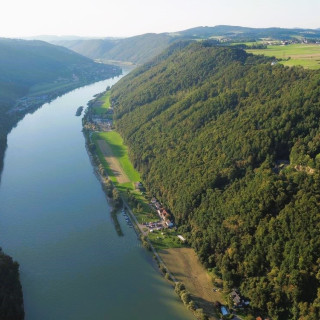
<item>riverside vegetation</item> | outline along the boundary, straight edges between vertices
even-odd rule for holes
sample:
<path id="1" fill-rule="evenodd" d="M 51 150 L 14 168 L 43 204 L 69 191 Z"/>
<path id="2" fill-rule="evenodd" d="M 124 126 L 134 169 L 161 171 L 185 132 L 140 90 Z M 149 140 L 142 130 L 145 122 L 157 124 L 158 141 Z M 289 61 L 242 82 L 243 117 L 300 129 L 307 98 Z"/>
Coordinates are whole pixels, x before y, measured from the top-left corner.
<path id="1" fill-rule="evenodd" d="M 130 158 L 140 174 L 146 188 L 160 200 L 173 214 L 181 232 L 196 251 L 201 262 L 222 277 L 224 287 L 228 289 L 239 287 L 242 295 L 250 300 L 250 313 L 258 315 L 268 315 L 275 319 L 317 320 L 320 316 L 320 238 L 319 234 L 320 214 L 320 174 L 320 72 L 296 67 L 289 68 L 281 65 L 272 65 L 272 58 L 249 54 L 238 48 L 216 47 L 206 42 L 190 44 L 179 43 L 172 46 L 157 58 L 137 69 L 121 80 L 112 88 L 111 99 L 114 104 L 116 128 L 130 149 Z"/>

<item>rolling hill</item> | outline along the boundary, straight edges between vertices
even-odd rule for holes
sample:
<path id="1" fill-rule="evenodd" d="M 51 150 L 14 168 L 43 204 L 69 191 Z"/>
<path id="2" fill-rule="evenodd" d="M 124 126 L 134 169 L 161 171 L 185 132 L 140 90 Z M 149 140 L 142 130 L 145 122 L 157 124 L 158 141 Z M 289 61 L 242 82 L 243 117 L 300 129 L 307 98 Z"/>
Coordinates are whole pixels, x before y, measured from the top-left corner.
<path id="1" fill-rule="evenodd" d="M 205 41 L 183 46 L 176 44 L 154 60 L 132 72 L 117 83 L 112 89 L 111 97 L 115 108 L 115 125 L 128 146 L 131 158 L 149 192 L 157 197 L 170 210 L 179 226 L 178 230 L 196 251 L 201 262 L 217 276 L 222 278 L 225 288 L 238 287 L 243 295 L 250 300 L 251 312 L 277 319 L 320 319 L 320 279 L 319 274 L 320 238 L 319 233 L 320 213 L 320 72 L 274 65 L 270 58 L 249 54 L 240 49 L 228 47 L 216 47 Z"/>
<path id="2" fill-rule="evenodd" d="M 229 42 L 244 41 L 250 41 L 259 40 L 262 38 L 269 38 L 277 40 L 284 40 L 300 38 L 315 38 L 320 39 L 320 30 L 304 29 L 264 28 L 251 28 L 236 26 L 221 26 L 211 27 L 198 27 L 173 33 L 164 33 L 158 34 L 152 33 L 121 39 L 109 39 L 73 40 L 51 41 L 51 43 L 64 46 L 92 59 L 99 59 L 107 61 L 128 62 L 139 65 L 143 64 L 157 55 L 175 41 L 190 39 L 196 40 L 199 39 L 222 39 Z"/>
<path id="3" fill-rule="evenodd" d="M 6 143 L 6 136 L 16 122 L 27 112 L 49 100 L 67 91 L 85 84 L 107 78 L 121 73 L 121 69 L 114 66 L 95 63 L 90 59 L 63 47 L 56 46 L 42 41 L 33 41 L 17 40 L 1 38 L 0 41 L 0 169 L 2 166 L 2 161 Z"/>
<path id="4" fill-rule="evenodd" d="M 151 58 L 159 54 L 173 42 L 177 38 L 166 33 L 160 34 L 153 34 L 152 33 L 121 39 L 100 39 L 68 41 L 55 41 L 51 43 L 63 46 L 90 58 L 110 61 L 125 62 L 130 62 L 136 64 L 141 64 L 147 61 Z"/>

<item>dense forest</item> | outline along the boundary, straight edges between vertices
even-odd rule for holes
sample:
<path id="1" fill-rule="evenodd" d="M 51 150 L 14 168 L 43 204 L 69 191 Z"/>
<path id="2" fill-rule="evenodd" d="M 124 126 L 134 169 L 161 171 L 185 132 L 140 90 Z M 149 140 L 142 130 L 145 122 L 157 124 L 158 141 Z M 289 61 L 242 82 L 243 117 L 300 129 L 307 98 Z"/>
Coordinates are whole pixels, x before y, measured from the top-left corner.
<path id="1" fill-rule="evenodd" d="M 104 79 L 120 74 L 122 69 L 114 66 L 98 64 L 89 59 L 62 47 L 58 47 L 41 41 L 29 41 L 6 39 L 0 39 L 0 175 L 2 170 L 4 154 L 7 142 L 7 134 L 26 113 L 33 111 L 44 103 L 70 90 L 88 83 Z M 23 310 L 22 291 L 19 279 L 19 265 L 0 250 L 0 320 L 16 320 L 23 319 L 24 315 Z"/>
<path id="2" fill-rule="evenodd" d="M 19 279 L 19 267 L 18 263 L 13 261 L 12 258 L 5 254 L 0 250 L 0 319 L 5 320 L 20 320 L 24 319 L 23 303 L 22 290 Z"/>
<path id="3" fill-rule="evenodd" d="M 115 125 L 129 147 L 131 159 L 141 174 L 145 187 L 170 209 L 180 230 L 197 253 L 203 264 L 221 274 L 226 288 L 239 287 L 242 294 L 250 299 L 252 308 L 258 310 L 275 319 L 287 319 L 313 320 L 320 319 L 320 173 L 320 72 L 304 70 L 300 67 L 289 68 L 278 64 L 273 66 L 272 59 L 261 56 L 253 56 L 238 48 L 216 47 L 207 42 L 193 44 L 177 43 L 155 59 L 121 79 L 112 89 L 112 98 L 115 108 Z"/>

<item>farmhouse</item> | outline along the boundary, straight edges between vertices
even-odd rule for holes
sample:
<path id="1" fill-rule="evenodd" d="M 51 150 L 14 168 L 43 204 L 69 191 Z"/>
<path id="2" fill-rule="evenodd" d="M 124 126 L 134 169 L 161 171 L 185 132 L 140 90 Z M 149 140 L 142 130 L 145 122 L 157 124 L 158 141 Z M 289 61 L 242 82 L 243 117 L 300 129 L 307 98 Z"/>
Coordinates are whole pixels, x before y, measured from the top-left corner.
<path id="1" fill-rule="evenodd" d="M 233 305 L 236 307 L 241 307 L 248 306 L 250 302 L 249 301 L 245 301 L 237 291 L 237 290 L 233 289 L 230 295 L 231 299 L 232 297 Z"/>

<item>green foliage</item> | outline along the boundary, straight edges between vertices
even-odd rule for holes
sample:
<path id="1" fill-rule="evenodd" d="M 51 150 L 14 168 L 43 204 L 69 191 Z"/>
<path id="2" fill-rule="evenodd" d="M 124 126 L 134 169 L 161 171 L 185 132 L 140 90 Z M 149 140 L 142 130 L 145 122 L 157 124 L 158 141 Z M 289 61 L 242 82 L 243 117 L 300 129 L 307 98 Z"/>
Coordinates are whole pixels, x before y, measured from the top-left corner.
<path id="1" fill-rule="evenodd" d="M 128 153 L 128 149 L 126 145 L 124 145 L 123 140 L 120 134 L 114 131 L 104 132 L 96 133 L 92 136 L 94 141 L 101 140 L 105 140 L 111 148 L 113 154 L 119 162 L 121 167 L 125 173 L 132 183 L 140 181 L 140 176 L 138 172 L 134 168 L 132 164 L 129 159 Z M 109 170 L 109 175 L 114 177 L 114 173 Z"/>
<path id="2" fill-rule="evenodd" d="M 119 208 L 121 207 L 123 202 L 122 203 L 122 199 L 121 196 L 119 192 L 115 187 L 112 191 L 112 196 L 115 208 Z"/>
<path id="3" fill-rule="evenodd" d="M 98 59 L 112 61 L 133 62 L 131 63 L 139 64 L 144 63 L 158 54 L 168 46 L 171 42 L 175 41 L 178 37 L 173 37 L 168 34 L 152 34 L 150 33 L 127 38 L 114 40 L 110 39 L 72 40 L 67 40 L 55 42 L 55 43 L 66 47 L 92 59 Z"/>
<path id="4" fill-rule="evenodd" d="M 13 261 L 12 258 L 4 254 L 0 248 L 0 302 L 1 300 L 0 309 L 0 319 L 5 320 L 20 320 L 24 319 L 23 302 L 22 290 L 21 285 L 19 279 L 19 267 L 18 263 Z"/>
<path id="5" fill-rule="evenodd" d="M 212 47 L 209 43 L 198 43 L 183 47 L 175 46 L 156 59 L 131 73 L 112 88 L 111 98 L 115 104 L 116 127 L 130 149 L 131 160 L 140 173 L 145 185 L 150 193 L 155 195 L 170 210 L 202 262 L 206 267 L 215 268 L 220 272 L 226 288 L 240 287 L 242 294 L 251 300 L 252 307 L 262 310 L 274 319 L 320 318 L 320 308 L 318 292 L 320 278 L 319 274 L 320 238 L 319 234 L 320 216 L 320 155 L 320 92 L 319 71 L 309 71 L 302 68 L 289 68 L 279 65 L 271 66 L 269 58 L 250 55 L 237 48 Z"/>
<path id="6" fill-rule="evenodd" d="M 180 248 L 184 246 L 181 242 L 177 237 L 177 233 L 173 230 L 167 229 L 165 229 L 161 231 L 156 231 L 156 230 L 149 234 L 148 236 L 153 245 L 156 249 L 161 250 L 171 248 Z"/>

